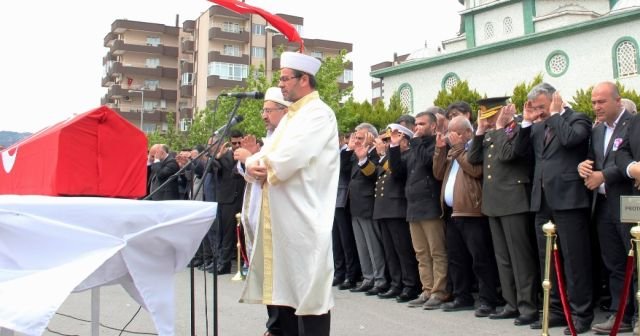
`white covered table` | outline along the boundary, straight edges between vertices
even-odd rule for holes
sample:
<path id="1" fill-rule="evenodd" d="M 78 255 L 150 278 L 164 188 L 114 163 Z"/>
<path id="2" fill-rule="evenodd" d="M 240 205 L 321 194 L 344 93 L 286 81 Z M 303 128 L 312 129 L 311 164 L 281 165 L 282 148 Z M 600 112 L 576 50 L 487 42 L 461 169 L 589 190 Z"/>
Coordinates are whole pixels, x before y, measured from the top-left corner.
<path id="1" fill-rule="evenodd" d="M 30 335 L 41 335 L 51 318 L 70 293 L 109 284 L 121 284 L 133 298 L 149 312 L 160 336 L 174 335 L 174 275 L 188 264 L 215 217 L 216 203 L 193 201 L 147 201 L 105 198 L 28 196 L 0 195 L 0 328 L 6 328 Z"/>

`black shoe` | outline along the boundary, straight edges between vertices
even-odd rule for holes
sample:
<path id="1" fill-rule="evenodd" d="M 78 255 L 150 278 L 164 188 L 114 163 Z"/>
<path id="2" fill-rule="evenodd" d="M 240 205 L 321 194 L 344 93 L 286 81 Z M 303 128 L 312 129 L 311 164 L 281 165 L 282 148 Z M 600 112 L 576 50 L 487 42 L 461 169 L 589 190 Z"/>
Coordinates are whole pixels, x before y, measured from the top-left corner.
<path id="1" fill-rule="evenodd" d="M 332 286 L 334 287 L 339 285 L 345 280 L 343 279 L 339 279 L 341 278 L 334 277 L 333 279 Z"/>
<path id="2" fill-rule="evenodd" d="M 567 324 L 564 318 L 564 317 L 555 316 L 551 316 L 549 319 L 548 327 L 550 328 L 554 327 L 567 326 Z M 542 329 L 542 320 L 538 320 L 530 324 L 530 328 L 533 329 Z"/>
<path id="3" fill-rule="evenodd" d="M 356 282 L 347 279 L 339 285 L 338 284 L 338 289 L 340 290 L 344 290 L 351 289 L 356 287 Z"/>
<path id="4" fill-rule="evenodd" d="M 496 312 L 495 307 L 487 304 L 482 303 L 475 311 L 474 316 L 480 318 L 487 317 L 493 314 Z"/>
<path id="5" fill-rule="evenodd" d="M 215 266 L 216 265 L 212 262 L 208 262 L 208 263 L 201 265 L 201 270 L 209 272 L 211 272 Z"/>
<path id="6" fill-rule="evenodd" d="M 382 299 L 387 299 L 394 298 L 400 295 L 402 291 L 398 288 L 395 288 L 393 287 L 388 290 L 387 291 L 378 293 L 377 296 Z"/>
<path id="7" fill-rule="evenodd" d="M 539 320 L 539 316 L 536 312 L 532 314 L 524 315 L 517 316 L 514 321 L 514 325 L 519 326 L 529 325 Z"/>
<path id="8" fill-rule="evenodd" d="M 366 292 L 365 291 L 365 295 L 370 296 L 378 295 L 378 294 L 386 292 L 389 289 L 376 286 L 374 286 Z"/>
<path id="9" fill-rule="evenodd" d="M 204 262 L 200 259 L 192 259 L 188 266 L 190 267 L 194 267 L 195 268 L 201 266 L 203 263 Z"/>
<path id="10" fill-rule="evenodd" d="M 373 288 L 373 284 L 364 282 L 362 282 L 359 286 L 354 288 L 350 289 L 350 292 L 366 292 L 372 288 Z"/>
<path id="11" fill-rule="evenodd" d="M 513 311 L 504 309 L 499 312 L 492 314 L 489 315 L 489 319 L 508 319 L 517 318 L 519 314 L 518 313 L 517 311 Z"/>
<path id="12" fill-rule="evenodd" d="M 466 310 L 473 310 L 474 308 L 473 302 L 469 303 L 462 302 L 461 300 L 455 299 L 453 301 L 444 303 L 441 306 L 442 310 L 446 312 L 450 312 Z"/>
<path id="13" fill-rule="evenodd" d="M 218 275 L 229 274 L 231 273 L 231 265 L 229 264 L 222 264 L 217 266 L 217 273 Z"/>
<path id="14" fill-rule="evenodd" d="M 420 295 L 419 291 L 413 288 L 404 288 L 401 293 L 401 294 L 396 297 L 396 301 L 400 303 L 408 302 L 415 299 Z"/>
<path id="15" fill-rule="evenodd" d="M 577 334 L 581 334 L 587 332 L 591 330 L 590 324 L 587 324 L 579 322 L 575 322 L 574 325 L 576 333 Z M 569 327 L 566 327 L 564 330 L 564 335 L 572 335 Z"/>

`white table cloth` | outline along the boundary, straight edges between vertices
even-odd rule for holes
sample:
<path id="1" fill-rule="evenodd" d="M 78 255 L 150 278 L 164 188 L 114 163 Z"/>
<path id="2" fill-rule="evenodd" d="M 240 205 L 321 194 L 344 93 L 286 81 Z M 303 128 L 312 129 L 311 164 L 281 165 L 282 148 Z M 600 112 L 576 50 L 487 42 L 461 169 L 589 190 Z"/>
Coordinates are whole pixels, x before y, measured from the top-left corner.
<path id="1" fill-rule="evenodd" d="M 215 217 L 216 203 L 193 201 L 147 201 L 105 198 L 0 195 L 0 326 L 30 335 L 41 335 L 51 318 L 70 293 L 108 284 L 121 284 L 133 298 L 149 312 L 160 336 L 174 335 L 174 275 L 188 264 Z"/>

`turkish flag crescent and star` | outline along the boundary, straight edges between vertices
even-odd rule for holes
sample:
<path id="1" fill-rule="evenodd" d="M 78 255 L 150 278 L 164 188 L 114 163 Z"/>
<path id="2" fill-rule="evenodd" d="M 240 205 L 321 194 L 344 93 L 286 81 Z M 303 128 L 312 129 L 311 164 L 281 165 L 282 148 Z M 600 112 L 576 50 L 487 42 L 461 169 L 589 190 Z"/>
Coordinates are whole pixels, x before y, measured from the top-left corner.
<path id="1" fill-rule="evenodd" d="M 304 48 L 303 41 L 296 29 L 288 22 L 281 17 L 270 13 L 260 8 L 246 4 L 246 3 L 234 0 L 207 0 L 217 4 L 230 10 L 240 14 L 245 14 L 249 13 L 258 14 L 284 35 L 285 35 L 290 42 L 296 42 L 300 44 L 299 52 L 303 52 Z"/>

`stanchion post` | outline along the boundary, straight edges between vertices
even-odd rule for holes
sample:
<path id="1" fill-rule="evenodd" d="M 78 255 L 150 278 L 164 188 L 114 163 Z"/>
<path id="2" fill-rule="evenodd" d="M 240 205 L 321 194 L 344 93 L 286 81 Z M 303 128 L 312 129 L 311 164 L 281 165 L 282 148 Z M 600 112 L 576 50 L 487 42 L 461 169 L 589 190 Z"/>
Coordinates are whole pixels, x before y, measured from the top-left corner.
<path id="1" fill-rule="evenodd" d="M 237 213 L 235 217 L 236 217 L 237 225 L 236 230 L 237 242 L 236 247 L 237 245 L 237 272 L 232 279 L 234 281 L 241 281 L 245 279 L 245 277 L 242 272 L 242 266 L 241 261 L 242 257 L 241 252 L 242 245 L 241 244 L 241 238 L 239 234 L 240 230 L 241 222 L 241 213 Z"/>
<path id="2" fill-rule="evenodd" d="M 542 285 L 544 293 L 543 306 L 542 329 L 542 336 L 547 336 L 550 334 L 548 332 L 550 296 L 550 291 L 552 287 L 550 278 L 551 260 L 551 253 L 556 230 L 554 224 L 550 221 L 542 226 L 542 229 L 546 237 L 545 265 L 544 274 L 544 278 Z"/>
<path id="3" fill-rule="evenodd" d="M 636 294 L 636 300 L 640 308 L 640 305 L 640 222 L 638 222 L 637 225 L 632 227 L 630 231 L 632 238 L 633 236 L 632 242 L 635 246 L 636 256 L 636 264 L 637 280 L 638 284 Z M 639 322 L 640 320 L 640 309 L 639 310 L 638 314 L 639 316 Z M 628 307 L 628 309 L 633 309 L 633 307 Z"/>

